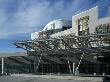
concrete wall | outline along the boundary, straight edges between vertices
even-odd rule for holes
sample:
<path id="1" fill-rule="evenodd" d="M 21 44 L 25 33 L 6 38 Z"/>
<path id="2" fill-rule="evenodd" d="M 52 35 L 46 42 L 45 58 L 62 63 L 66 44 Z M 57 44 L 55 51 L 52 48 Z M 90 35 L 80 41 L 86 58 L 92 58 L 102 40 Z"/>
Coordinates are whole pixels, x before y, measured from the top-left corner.
<path id="1" fill-rule="evenodd" d="M 98 19 L 98 7 L 97 6 L 91 9 L 88 10 L 79 14 L 78 14 L 72 17 L 72 27 L 73 27 L 75 33 L 76 33 L 75 35 L 78 35 L 78 25 L 76 23 L 77 20 L 79 19 L 86 16 L 89 16 L 89 23 L 88 23 L 88 26 L 89 26 L 89 32 L 90 34 L 92 33 L 93 34 L 95 33 L 95 29 L 97 26 L 102 24 L 110 23 L 110 17 L 108 16 L 108 17 L 100 18 L 100 19 Z M 110 8 L 109 9 L 110 9 Z M 110 10 L 109 11 L 110 11 Z"/>
<path id="2" fill-rule="evenodd" d="M 99 19 L 95 25 L 97 26 L 101 24 L 105 24 L 109 23 L 110 25 L 110 17 L 105 17 L 100 19 Z"/>
<path id="3" fill-rule="evenodd" d="M 33 32 L 35 33 L 31 33 L 31 39 L 34 40 L 36 38 L 38 38 L 38 32 Z"/>
<path id="4" fill-rule="evenodd" d="M 1 54 L 0 52 L 0 57 L 7 57 L 16 56 L 14 57 L 21 56 L 27 56 L 27 53 L 25 52 L 9 52 L 11 53 L 6 52 L 2 52 Z"/>
<path id="5" fill-rule="evenodd" d="M 77 20 L 86 16 L 89 16 L 89 20 L 88 24 L 89 28 L 89 33 L 94 33 L 95 29 L 95 26 L 98 19 L 98 7 L 97 6 L 93 8 L 83 12 L 72 17 L 72 28 L 73 28 L 75 33 L 77 33 L 74 35 L 78 36 L 78 26 L 76 22 L 77 22 Z"/>

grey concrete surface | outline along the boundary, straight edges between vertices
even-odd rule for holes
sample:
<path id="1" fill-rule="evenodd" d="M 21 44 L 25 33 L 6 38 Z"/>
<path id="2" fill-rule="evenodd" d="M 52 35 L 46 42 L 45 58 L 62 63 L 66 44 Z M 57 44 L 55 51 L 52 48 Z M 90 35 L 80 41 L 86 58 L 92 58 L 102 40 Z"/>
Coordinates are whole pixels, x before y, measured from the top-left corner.
<path id="1" fill-rule="evenodd" d="M 48 78 L 36 77 L 30 77 L 16 76 L 0 76 L 0 82 L 96 82 L 94 81 L 84 80 L 83 81 L 81 80 L 65 79 L 52 78 Z M 97 82 L 103 82 L 101 81 L 96 81 Z"/>

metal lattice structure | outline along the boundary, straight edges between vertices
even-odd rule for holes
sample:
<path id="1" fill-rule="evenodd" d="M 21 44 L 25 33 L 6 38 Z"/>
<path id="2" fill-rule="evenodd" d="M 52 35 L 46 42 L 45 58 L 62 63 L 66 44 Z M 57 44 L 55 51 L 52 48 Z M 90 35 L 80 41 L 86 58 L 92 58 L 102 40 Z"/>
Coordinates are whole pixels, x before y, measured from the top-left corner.
<path id="1" fill-rule="evenodd" d="M 110 52 L 109 50 L 110 44 L 110 34 L 96 34 L 92 35 L 78 36 L 71 36 L 58 38 L 44 39 L 29 40 L 15 41 L 16 42 L 12 43 L 18 47 L 22 48 L 28 51 L 33 50 L 38 52 L 39 53 L 45 53 L 46 55 L 57 54 L 65 54 L 65 52 L 68 53 L 84 53 L 82 52 L 87 53 L 97 53 L 106 52 Z"/>
<path id="2" fill-rule="evenodd" d="M 30 55 L 30 52 L 35 52 L 35 53 L 31 55 L 34 55 L 36 57 L 38 57 L 38 61 L 36 65 L 35 63 L 35 70 L 38 70 L 39 65 L 43 56 L 47 56 L 48 58 L 48 56 L 63 57 L 74 57 L 75 59 L 75 60 L 79 61 L 78 65 L 76 69 L 78 69 L 83 59 L 85 59 L 92 62 L 97 62 L 95 61 L 91 58 L 86 58 L 86 56 L 94 55 L 95 56 L 101 56 L 110 55 L 108 54 L 103 54 L 106 53 L 110 53 L 110 35 L 109 33 L 107 34 L 93 34 L 89 35 L 79 36 L 70 35 L 61 37 L 45 39 L 28 40 L 16 41 L 13 42 L 14 45 L 16 45 L 16 47 L 25 49 Z M 68 61 L 68 63 L 70 71 L 71 73 L 70 61 Z"/>

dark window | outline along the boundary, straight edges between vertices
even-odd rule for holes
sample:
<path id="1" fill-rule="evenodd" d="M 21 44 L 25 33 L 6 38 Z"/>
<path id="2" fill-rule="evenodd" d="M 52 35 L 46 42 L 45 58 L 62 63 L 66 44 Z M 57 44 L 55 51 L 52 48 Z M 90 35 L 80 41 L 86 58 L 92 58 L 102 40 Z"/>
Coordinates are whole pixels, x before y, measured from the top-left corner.
<path id="1" fill-rule="evenodd" d="M 55 29 L 55 23 L 53 23 L 53 29 Z"/>
<path id="2" fill-rule="evenodd" d="M 64 26 L 62 27 L 63 31 L 71 28 L 70 26 Z"/>

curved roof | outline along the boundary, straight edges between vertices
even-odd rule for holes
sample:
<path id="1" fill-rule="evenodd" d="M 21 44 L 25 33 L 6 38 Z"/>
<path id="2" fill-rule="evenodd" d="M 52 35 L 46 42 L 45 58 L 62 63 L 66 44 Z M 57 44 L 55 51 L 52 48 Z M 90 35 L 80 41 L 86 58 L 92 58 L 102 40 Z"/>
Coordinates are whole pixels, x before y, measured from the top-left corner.
<path id="1" fill-rule="evenodd" d="M 59 20 L 54 20 L 48 23 L 43 29 L 43 31 L 46 30 L 55 29 L 62 28 L 62 26 L 72 26 L 72 24 L 70 20 L 66 20 L 58 19 Z"/>

